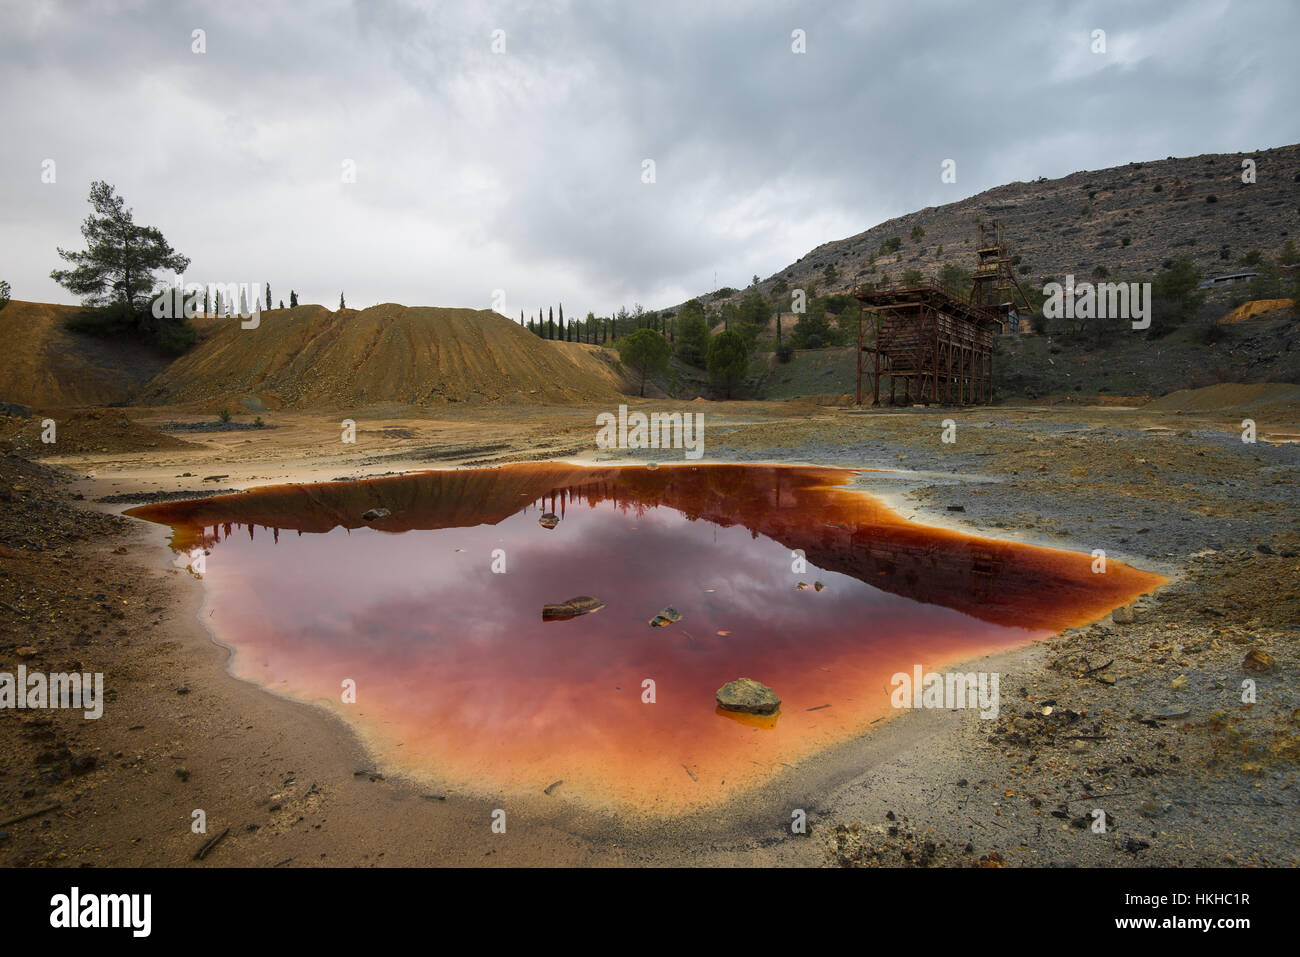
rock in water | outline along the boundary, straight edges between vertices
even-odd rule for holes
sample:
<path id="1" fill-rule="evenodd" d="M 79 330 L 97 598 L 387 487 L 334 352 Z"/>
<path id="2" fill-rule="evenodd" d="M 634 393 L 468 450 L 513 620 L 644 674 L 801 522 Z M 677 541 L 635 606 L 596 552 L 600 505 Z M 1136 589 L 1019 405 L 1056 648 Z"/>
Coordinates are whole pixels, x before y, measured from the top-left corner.
<path id="1" fill-rule="evenodd" d="M 553 621 L 568 620 L 572 618 L 598 611 L 605 606 L 604 602 L 588 596 L 579 596 L 558 604 L 548 604 L 543 606 L 542 615 L 542 621 Z"/>
<path id="2" fill-rule="evenodd" d="M 373 508 L 363 513 L 362 517 L 363 521 L 372 522 L 378 519 L 387 517 L 391 514 L 389 510 L 380 506 L 379 508 Z"/>
<path id="3" fill-rule="evenodd" d="M 649 623 L 651 627 L 663 627 L 675 622 L 680 621 L 682 616 L 674 607 L 668 606 L 656 615 Z"/>
<path id="4" fill-rule="evenodd" d="M 770 688 L 752 679 L 743 677 L 722 686 L 716 693 L 717 705 L 725 710 L 754 714 L 766 715 L 775 714 L 782 702 Z"/>
<path id="5" fill-rule="evenodd" d="M 560 520 L 558 516 L 552 513 L 546 513 L 539 517 L 539 523 L 543 528 L 550 529 L 554 529 L 558 524 Z"/>

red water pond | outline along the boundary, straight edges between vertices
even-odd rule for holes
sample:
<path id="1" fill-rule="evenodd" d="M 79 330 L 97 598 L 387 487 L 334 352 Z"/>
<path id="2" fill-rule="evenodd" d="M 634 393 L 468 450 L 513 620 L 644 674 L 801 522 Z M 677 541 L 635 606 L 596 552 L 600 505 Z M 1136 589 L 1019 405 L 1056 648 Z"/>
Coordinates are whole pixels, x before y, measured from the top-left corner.
<path id="1" fill-rule="evenodd" d="M 1020 645 L 1098 618 L 1166 580 L 1114 561 L 1094 575 L 1091 556 L 976 537 L 908 522 L 862 491 L 843 488 L 857 473 L 839 469 L 773 466 L 584 467 L 548 463 L 422 473 L 373 480 L 265 487 L 242 495 L 139 507 L 128 514 L 173 527 L 173 547 L 184 554 L 204 547 L 205 622 L 232 652 L 232 673 L 288 697 L 326 705 L 358 729 L 384 766 L 479 795 L 536 792 L 563 781 L 555 794 L 599 805 L 669 813 L 724 799 L 867 729 L 892 710 L 890 675 L 944 665 Z M 770 685 L 784 702 L 776 719 L 739 718 L 715 708 L 718 687 L 742 675 Z M 605 607 L 566 621 L 542 621 L 541 608 L 579 596 L 596 597 Z M 648 624 L 667 605 L 682 617 L 663 628 Z M 361 515 L 385 507 L 391 514 L 367 524 Z M 355 682 L 355 704 L 342 701 L 346 681 Z M 553 529 L 538 521 L 546 512 L 560 517 Z"/>

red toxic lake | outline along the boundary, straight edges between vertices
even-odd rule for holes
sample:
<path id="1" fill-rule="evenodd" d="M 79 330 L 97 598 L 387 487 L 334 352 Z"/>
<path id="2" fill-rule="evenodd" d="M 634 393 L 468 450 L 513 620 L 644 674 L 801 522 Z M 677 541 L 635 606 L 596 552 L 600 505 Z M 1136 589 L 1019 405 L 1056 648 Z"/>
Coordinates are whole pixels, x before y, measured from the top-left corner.
<path id="1" fill-rule="evenodd" d="M 328 707 L 357 729 L 384 767 L 470 794 L 536 793 L 561 780 L 557 795 L 595 805 L 670 814 L 731 797 L 892 715 L 890 676 L 922 666 L 927 672 L 1093 621 L 1166 580 L 1112 560 L 1096 575 L 1092 556 L 989 539 L 910 523 L 861 490 L 844 488 L 858 473 L 840 469 L 782 466 L 585 467 L 548 463 L 412 474 L 372 480 L 264 487 L 245 494 L 138 507 L 128 514 L 173 527 L 172 547 L 187 556 L 204 547 L 205 624 L 232 651 L 231 672 L 287 697 Z M 775 718 L 740 716 L 716 708 L 715 691 L 740 676 L 768 684 L 783 701 Z M 544 622 L 541 608 L 580 596 L 605 603 L 597 612 Z M 658 628 L 648 623 L 670 605 L 681 618 Z M 361 516 L 373 508 L 390 512 L 368 523 Z M 342 700 L 348 682 L 355 682 L 355 704 Z"/>

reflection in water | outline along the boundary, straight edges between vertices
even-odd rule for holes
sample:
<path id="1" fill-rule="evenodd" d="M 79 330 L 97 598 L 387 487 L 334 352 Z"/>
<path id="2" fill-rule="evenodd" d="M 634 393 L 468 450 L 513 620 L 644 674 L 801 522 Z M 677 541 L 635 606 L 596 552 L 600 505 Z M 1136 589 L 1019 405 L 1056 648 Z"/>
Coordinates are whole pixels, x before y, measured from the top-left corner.
<path id="1" fill-rule="evenodd" d="M 889 676 L 998 651 L 1101 616 L 1164 580 L 1111 561 L 1106 575 L 1092 574 L 1090 557 L 911 525 L 865 494 L 840 488 L 854 473 L 835 469 L 726 465 L 608 468 L 531 464 L 351 482 L 270 487 L 244 495 L 140 507 L 129 514 L 172 525 L 174 548 L 210 547 L 205 576 L 215 636 L 234 650 L 233 673 L 295 698 L 322 702 L 355 724 L 386 761 L 476 793 L 542 789 L 558 779 L 582 799 L 668 813 L 729 795 L 864 729 L 889 711 Z M 720 712 L 713 699 L 719 686 L 743 675 L 764 682 L 784 700 L 779 721 Z M 598 613 L 542 624 L 541 608 L 586 595 L 606 604 Z M 646 624 L 669 605 L 683 616 L 662 628 Z M 356 705 L 339 702 L 344 679 L 356 681 Z M 380 506 L 392 514 L 367 524 L 360 515 Z M 545 513 L 560 518 L 554 530 L 538 522 Z M 817 580 L 825 590 L 796 586 Z"/>

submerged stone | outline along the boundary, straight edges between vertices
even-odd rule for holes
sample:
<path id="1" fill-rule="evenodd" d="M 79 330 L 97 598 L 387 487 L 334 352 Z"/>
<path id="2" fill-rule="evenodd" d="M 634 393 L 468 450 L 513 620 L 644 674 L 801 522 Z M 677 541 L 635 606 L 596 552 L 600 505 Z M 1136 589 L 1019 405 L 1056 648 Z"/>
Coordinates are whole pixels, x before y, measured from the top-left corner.
<path id="1" fill-rule="evenodd" d="M 558 524 L 560 520 L 558 516 L 552 513 L 544 513 L 539 519 L 539 523 L 543 528 L 550 529 L 554 529 Z"/>
<path id="2" fill-rule="evenodd" d="M 382 507 L 370 509 L 363 513 L 362 518 L 364 521 L 371 522 L 381 518 L 387 517 L 391 514 L 389 510 Z"/>
<path id="3" fill-rule="evenodd" d="M 781 702 L 772 689 L 752 679 L 742 677 L 723 685 L 716 693 L 717 705 L 725 710 L 754 714 L 767 715 L 773 714 L 779 709 Z"/>
<path id="4" fill-rule="evenodd" d="M 593 613 L 605 607 L 605 603 L 589 596 L 578 596 L 561 603 L 544 605 L 542 612 L 542 621 L 567 620 L 581 615 Z"/>

